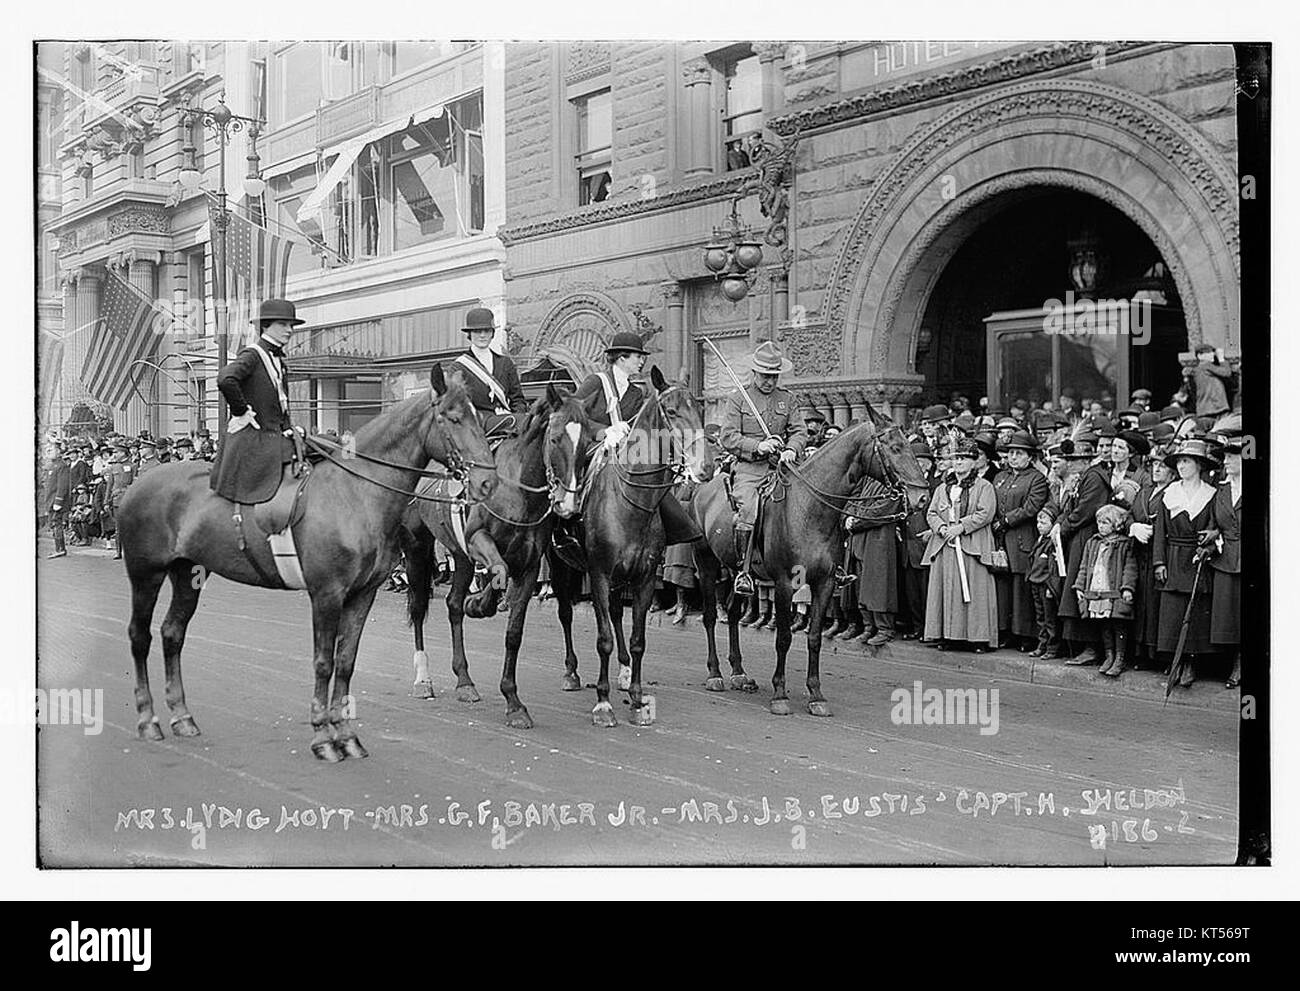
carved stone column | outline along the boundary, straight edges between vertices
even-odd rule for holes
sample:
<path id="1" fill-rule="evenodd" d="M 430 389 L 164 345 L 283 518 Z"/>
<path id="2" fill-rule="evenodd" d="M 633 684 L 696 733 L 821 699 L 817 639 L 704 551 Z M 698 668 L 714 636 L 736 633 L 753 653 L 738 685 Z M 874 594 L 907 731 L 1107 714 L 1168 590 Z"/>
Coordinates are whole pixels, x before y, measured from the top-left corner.
<path id="1" fill-rule="evenodd" d="M 685 338 L 684 305 L 684 293 L 680 283 L 673 281 L 662 283 L 660 287 L 664 300 L 664 311 L 663 322 L 665 337 L 665 355 L 667 367 L 664 372 L 672 377 L 679 374 L 687 359 L 687 342 Z M 702 389 L 702 383 L 694 383 L 695 388 Z"/>
<path id="2" fill-rule="evenodd" d="M 66 350 L 71 354 L 72 360 L 70 366 L 65 362 L 72 372 L 70 381 L 73 385 L 71 399 L 84 399 L 90 397 L 81 378 L 84 362 L 95 336 L 94 328 L 100 317 L 100 306 L 102 291 L 102 276 L 95 269 L 81 268 L 75 272 L 75 293 L 72 318 L 67 325 L 72 334 L 68 339 L 69 346 Z"/>
<path id="3" fill-rule="evenodd" d="M 688 177 L 707 175 L 713 172 L 712 123 L 712 99 L 711 86 L 713 71 L 707 60 L 701 58 L 689 61 L 683 67 L 683 75 L 687 92 L 686 104 L 689 109 L 690 133 L 690 153 L 684 175 Z"/>
<path id="4" fill-rule="evenodd" d="M 851 419 L 865 421 L 868 417 L 866 406 L 870 398 L 860 389 L 848 390 L 845 395 L 849 405 Z"/>
<path id="5" fill-rule="evenodd" d="M 842 428 L 846 428 L 850 419 L 850 408 L 847 397 L 843 392 L 834 392 L 829 394 L 830 408 L 829 421 Z"/>
<path id="6" fill-rule="evenodd" d="M 785 105 L 784 92 L 784 80 L 781 65 L 786 55 L 787 42 L 769 41 L 753 42 L 752 48 L 760 62 L 763 118 L 765 122 L 780 114 Z"/>

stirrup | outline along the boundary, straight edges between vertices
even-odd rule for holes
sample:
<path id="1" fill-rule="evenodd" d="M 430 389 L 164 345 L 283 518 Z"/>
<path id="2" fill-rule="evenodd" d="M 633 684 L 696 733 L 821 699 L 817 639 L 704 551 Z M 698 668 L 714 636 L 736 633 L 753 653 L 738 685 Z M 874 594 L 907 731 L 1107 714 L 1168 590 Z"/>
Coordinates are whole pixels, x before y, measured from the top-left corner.
<path id="1" fill-rule="evenodd" d="M 836 565 L 833 574 L 833 578 L 836 590 L 841 590 L 850 586 L 856 581 L 858 576 L 854 574 L 845 572 L 841 565 Z"/>
<path id="2" fill-rule="evenodd" d="M 756 585 L 752 576 L 748 571 L 742 571 L 736 575 L 733 584 L 733 592 L 738 595 L 749 596 L 753 595 L 756 591 Z"/>

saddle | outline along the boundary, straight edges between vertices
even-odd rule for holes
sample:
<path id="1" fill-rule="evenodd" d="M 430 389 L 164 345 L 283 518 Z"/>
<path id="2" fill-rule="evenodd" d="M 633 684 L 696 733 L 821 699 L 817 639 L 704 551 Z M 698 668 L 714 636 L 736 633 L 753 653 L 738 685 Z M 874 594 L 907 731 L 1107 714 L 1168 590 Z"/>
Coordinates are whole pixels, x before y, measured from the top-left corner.
<path id="1" fill-rule="evenodd" d="M 455 499 L 464 492 L 464 484 L 458 480 L 446 478 L 424 478 L 418 484 L 415 491 L 417 496 L 428 496 L 443 500 Z M 464 504 L 446 503 L 439 503 L 447 507 L 451 531 L 460 550 L 469 555 L 465 534 L 468 509 Z"/>
<path id="2" fill-rule="evenodd" d="M 270 584 L 274 584 L 277 576 L 282 587 L 301 589 L 306 586 L 291 528 L 304 516 L 306 488 L 312 470 L 307 463 L 291 462 L 283 466 L 281 480 L 271 500 L 252 506 L 237 503 L 232 517 L 237 531 L 239 548 L 248 558 L 259 575 Z M 245 526 L 251 510 L 253 524 L 269 544 L 278 575 L 273 576 L 266 572 L 256 557 L 248 551 Z"/>

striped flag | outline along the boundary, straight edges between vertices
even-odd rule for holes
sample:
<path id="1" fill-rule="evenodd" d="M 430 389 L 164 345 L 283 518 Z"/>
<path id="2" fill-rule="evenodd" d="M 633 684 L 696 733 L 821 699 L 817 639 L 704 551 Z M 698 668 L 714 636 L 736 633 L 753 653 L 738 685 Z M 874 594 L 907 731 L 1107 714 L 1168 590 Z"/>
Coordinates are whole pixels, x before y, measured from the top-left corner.
<path id="1" fill-rule="evenodd" d="M 41 422 L 48 422 L 48 416 L 54 394 L 61 381 L 64 350 L 64 341 L 62 337 L 45 328 L 41 328 L 40 344 L 41 343 L 39 372 L 40 390 L 40 411 L 39 418 Z"/>
<path id="2" fill-rule="evenodd" d="M 226 242 L 228 329 L 237 342 L 246 332 L 261 300 L 271 298 L 283 298 L 294 240 L 274 235 L 267 229 L 232 211 L 229 215 Z M 216 231 L 218 204 L 210 202 L 211 228 Z"/>
<path id="3" fill-rule="evenodd" d="M 141 291 L 109 270 L 101 301 L 100 320 L 94 331 L 90 347 L 81 371 L 81 380 L 92 396 L 112 407 L 124 410 L 133 392 L 133 381 L 140 373 L 134 362 L 154 356 L 160 336 L 155 330 L 167 328 L 171 318 L 155 309 L 153 301 Z M 163 318 L 162 322 L 155 328 L 155 317 Z"/>

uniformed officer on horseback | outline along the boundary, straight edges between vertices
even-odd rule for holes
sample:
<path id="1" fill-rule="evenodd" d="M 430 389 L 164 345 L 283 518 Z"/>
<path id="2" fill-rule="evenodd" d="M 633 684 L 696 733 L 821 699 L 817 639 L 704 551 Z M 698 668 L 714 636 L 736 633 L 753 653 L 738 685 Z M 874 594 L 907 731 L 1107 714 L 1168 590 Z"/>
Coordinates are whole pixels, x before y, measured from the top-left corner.
<path id="1" fill-rule="evenodd" d="M 226 436 L 211 474 L 210 487 L 219 495 L 238 504 L 252 505 L 272 499 L 282 479 L 282 465 L 292 462 L 296 451 L 289 414 L 287 367 L 283 353 L 294 329 L 306 321 L 296 317 L 295 305 L 284 299 L 266 299 L 261 305 L 257 323 L 261 334 L 258 341 L 241 350 L 218 374 L 217 385 L 225 399 L 231 415 Z"/>
<path id="2" fill-rule="evenodd" d="M 516 435 L 530 404 L 523 392 L 517 369 L 511 357 L 491 351 L 490 346 L 496 332 L 493 311 L 479 306 L 468 311 L 462 331 L 469 337 L 471 347 L 454 360 L 453 365 L 462 369 L 470 402 L 480 414 L 485 435 L 491 440 Z"/>
<path id="3" fill-rule="evenodd" d="M 751 363 L 752 383 L 743 390 L 734 391 L 727 402 L 719 442 L 735 459 L 732 494 L 738 506 L 735 530 L 737 549 L 743 548 L 740 569 L 732 586 L 737 594 L 748 595 L 755 591 L 754 580 L 750 574 L 760 486 L 781 463 L 792 467 L 808 442 L 802 414 L 795 405 L 792 393 L 778 386 L 779 374 L 793 370 L 793 366 L 775 343 L 768 341 L 758 345 Z"/>

